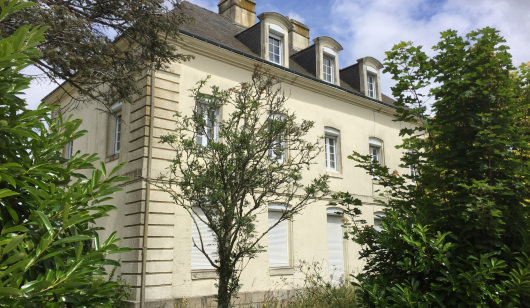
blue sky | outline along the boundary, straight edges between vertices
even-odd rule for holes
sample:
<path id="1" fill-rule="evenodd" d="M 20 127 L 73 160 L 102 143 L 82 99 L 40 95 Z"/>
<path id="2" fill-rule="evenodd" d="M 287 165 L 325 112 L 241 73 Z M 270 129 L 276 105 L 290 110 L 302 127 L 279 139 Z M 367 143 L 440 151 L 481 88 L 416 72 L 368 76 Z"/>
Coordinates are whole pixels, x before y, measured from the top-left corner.
<path id="1" fill-rule="evenodd" d="M 506 39 L 516 65 L 530 61 L 530 0 L 311 0 L 255 0 L 257 14 L 271 11 L 280 13 L 300 21 L 309 26 L 311 39 L 325 35 L 333 37 L 345 48 L 339 55 L 340 68 L 356 63 L 356 59 L 366 56 L 372 56 L 383 62 L 384 52 L 400 41 L 411 41 L 418 45 L 425 46 L 424 50 L 430 53 L 430 48 L 438 41 L 440 32 L 449 29 L 457 30 L 462 34 L 478 28 L 489 26 L 497 28 Z M 43 80 L 38 80 L 33 82 L 26 96 L 30 106 L 36 106 L 43 97 L 56 86 Z M 188 0 L 216 12 L 219 0 Z M 388 76 L 382 76 L 382 93 L 390 94 L 390 87 L 394 84 Z"/>

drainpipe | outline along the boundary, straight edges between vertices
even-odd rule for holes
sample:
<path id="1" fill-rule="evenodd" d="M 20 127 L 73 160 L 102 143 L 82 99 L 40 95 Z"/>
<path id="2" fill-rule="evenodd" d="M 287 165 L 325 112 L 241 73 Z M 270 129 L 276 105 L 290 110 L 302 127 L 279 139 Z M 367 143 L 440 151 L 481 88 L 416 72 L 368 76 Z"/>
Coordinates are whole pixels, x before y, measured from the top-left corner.
<path id="1" fill-rule="evenodd" d="M 153 136 L 154 116 L 154 103 L 155 81 L 155 71 L 153 63 L 151 66 L 150 83 L 150 105 L 149 124 L 148 147 L 148 158 L 146 168 L 147 168 L 146 183 L 146 190 L 145 205 L 143 227 L 142 255 L 141 280 L 140 308 L 144 308 L 145 304 L 146 274 L 147 254 L 148 240 L 149 218 L 150 197 L 151 191 L 150 187 L 151 177 L 152 151 Z"/>

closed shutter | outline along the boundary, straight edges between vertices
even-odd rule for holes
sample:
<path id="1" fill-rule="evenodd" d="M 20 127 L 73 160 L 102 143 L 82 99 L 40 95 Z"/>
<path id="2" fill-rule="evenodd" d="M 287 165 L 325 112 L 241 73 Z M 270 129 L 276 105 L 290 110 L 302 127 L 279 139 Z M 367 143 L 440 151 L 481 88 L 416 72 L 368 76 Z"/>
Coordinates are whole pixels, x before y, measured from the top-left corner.
<path id="1" fill-rule="evenodd" d="M 328 215 L 327 218 L 328 247 L 328 257 L 329 271 L 332 284 L 338 284 L 344 280 L 344 256 L 343 241 L 342 220 L 342 216 L 334 215 Z"/>
<path id="2" fill-rule="evenodd" d="M 270 267 L 282 267 L 289 266 L 289 256 L 288 233 L 288 221 L 284 220 L 269 231 L 268 236 L 268 241 L 269 263 Z M 273 225 L 281 218 L 282 212 L 280 211 L 270 211 L 268 212 L 269 216 L 268 220 L 269 222 L 269 227 Z"/>
<path id="3" fill-rule="evenodd" d="M 193 241 L 200 247 L 200 236 L 201 235 L 205 250 L 210 258 L 214 261 L 217 257 L 217 248 L 215 239 L 214 234 L 211 230 L 206 224 L 196 217 L 197 226 L 192 222 L 192 238 L 193 240 L 191 244 L 192 245 L 191 256 L 191 266 L 192 270 L 209 269 L 215 269 L 204 255 L 198 248 L 194 246 Z M 195 209 L 196 214 L 203 219 L 205 219 L 204 213 L 199 209 Z M 197 229 L 198 226 L 200 231 L 200 235 Z"/>

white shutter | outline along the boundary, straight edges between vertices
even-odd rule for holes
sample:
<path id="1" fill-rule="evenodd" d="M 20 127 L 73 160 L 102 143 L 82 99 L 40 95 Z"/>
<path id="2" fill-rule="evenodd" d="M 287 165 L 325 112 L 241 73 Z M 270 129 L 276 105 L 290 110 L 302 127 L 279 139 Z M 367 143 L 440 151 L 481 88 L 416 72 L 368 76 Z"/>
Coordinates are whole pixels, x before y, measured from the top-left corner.
<path id="1" fill-rule="evenodd" d="M 282 267 L 289 266 L 289 256 L 288 233 L 288 221 L 284 220 L 269 231 L 268 236 L 268 241 L 269 263 L 270 267 Z M 280 218 L 283 212 L 279 211 L 273 211 L 269 210 L 268 217 L 269 227 L 276 223 Z"/>
<path id="2" fill-rule="evenodd" d="M 204 255 L 198 248 L 194 246 L 193 241 L 200 247 L 200 237 L 197 228 L 198 227 L 201 235 L 205 250 L 210 258 L 214 261 L 217 257 L 217 248 L 215 240 L 214 234 L 211 230 L 206 224 L 196 217 L 197 226 L 192 221 L 192 237 L 191 262 L 191 266 L 192 270 L 207 269 L 215 269 Z M 205 219 L 204 213 L 199 209 L 195 209 L 197 215 L 203 219 Z"/>
<path id="3" fill-rule="evenodd" d="M 337 284 L 344 280 L 344 256 L 343 241 L 342 220 L 342 216 L 334 215 L 328 215 L 327 218 L 328 249 L 328 259 L 329 271 L 332 284 Z"/>

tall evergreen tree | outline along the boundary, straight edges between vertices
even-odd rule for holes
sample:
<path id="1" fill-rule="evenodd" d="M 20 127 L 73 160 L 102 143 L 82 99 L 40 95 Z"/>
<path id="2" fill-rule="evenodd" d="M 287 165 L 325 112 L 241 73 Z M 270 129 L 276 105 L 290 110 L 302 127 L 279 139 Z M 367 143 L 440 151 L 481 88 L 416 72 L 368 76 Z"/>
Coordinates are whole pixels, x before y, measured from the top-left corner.
<path id="1" fill-rule="evenodd" d="M 362 245 L 361 257 L 366 261 L 365 272 L 357 276 L 365 301 L 369 306 L 390 307 L 474 306 L 505 307 L 526 305 L 530 299 L 529 235 L 530 187 L 529 176 L 528 67 L 523 67 L 520 72 L 513 72 L 511 57 L 502 37 L 494 29 L 484 28 L 461 37 L 454 31 L 443 32 L 441 40 L 434 48 L 436 55 L 430 58 L 418 47 L 402 42 L 387 53 L 386 68 L 397 82 L 392 92 L 397 99 L 397 119 L 411 124 L 400 132 L 405 137 L 402 147 L 404 151 L 403 166 L 413 166 L 415 175 L 397 175 L 388 172 L 388 168 L 371 163 L 366 157 L 356 153 L 351 157 L 369 172 L 379 177 L 379 182 L 387 199 L 381 202 L 386 208 L 381 233 L 360 224 L 354 225 L 352 233 L 356 241 Z M 355 207 L 360 203 L 346 194 L 338 194 L 338 202 Z M 433 116 L 428 116 L 426 103 L 433 99 Z"/>

